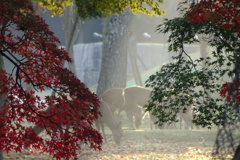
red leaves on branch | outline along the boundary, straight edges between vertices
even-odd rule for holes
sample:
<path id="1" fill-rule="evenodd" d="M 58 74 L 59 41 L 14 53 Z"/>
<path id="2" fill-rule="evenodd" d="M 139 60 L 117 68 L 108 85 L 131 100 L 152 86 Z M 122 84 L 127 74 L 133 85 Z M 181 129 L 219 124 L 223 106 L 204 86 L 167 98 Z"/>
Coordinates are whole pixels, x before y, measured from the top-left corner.
<path id="1" fill-rule="evenodd" d="M 207 24 L 216 26 L 221 29 L 228 30 L 232 31 L 233 33 L 238 32 L 236 33 L 240 34 L 240 1 L 238 0 L 202 0 L 198 3 L 192 4 L 190 8 L 187 12 L 185 16 L 186 16 L 187 20 L 194 24 L 195 23 L 205 23 Z M 227 102 L 233 102 L 235 106 L 239 106 L 240 102 L 239 80 L 234 80 L 234 82 L 232 83 L 226 83 L 222 85 L 222 89 L 219 94 L 223 97 L 225 97 Z"/>
<path id="2" fill-rule="evenodd" d="M 236 108 L 237 107 L 240 105 L 240 80 L 234 80 L 233 83 L 224 83 L 222 86 L 222 88 L 220 92 L 220 96 L 225 97 L 227 102 L 232 102 Z"/>
<path id="3" fill-rule="evenodd" d="M 0 14 L 0 56 L 4 57 L 8 63 L 12 63 L 13 67 L 11 74 L 1 69 L 0 74 L 0 97 L 1 101 L 0 112 L 0 150 L 20 152 L 24 147 L 31 147 L 51 154 L 58 159 L 64 159 L 77 158 L 77 152 L 80 148 L 80 143 L 88 144 L 95 149 L 101 149 L 102 137 L 92 126 L 94 121 L 98 116 L 99 101 L 96 95 L 90 92 L 88 88 L 75 77 L 74 74 L 67 69 L 62 67 L 64 61 L 70 62 L 71 59 L 66 51 L 57 46 L 59 41 L 48 28 L 43 19 L 36 15 L 29 0 L 0 0 L 1 5 Z M 36 91 L 43 91 L 48 88 L 55 92 L 55 96 L 46 96 L 43 100 L 38 96 Z M 41 129 L 45 129 L 46 138 L 41 137 L 31 126 L 37 126 Z M 23 88 L 26 83 L 34 87 L 34 91 L 28 91 Z"/>
<path id="4" fill-rule="evenodd" d="M 229 102 L 230 102 L 230 98 L 228 94 L 228 92 L 230 89 L 231 84 L 229 83 L 224 83 L 222 86 L 222 88 L 220 92 L 220 96 L 225 97 L 226 97 L 226 101 Z"/>
<path id="5" fill-rule="evenodd" d="M 240 9 L 239 11 L 240 5 L 240 1 L 238 0 L 203 0 L 198 3 L 191 5 L 190 9 L 187 13 L 186 16 L 188 20 L 192 23 L 201 23 L 208 22 L 215 23 L 220 27 L 224 29 L 232 29 L 237 30 L 239 34 L 240 32 Z"/>

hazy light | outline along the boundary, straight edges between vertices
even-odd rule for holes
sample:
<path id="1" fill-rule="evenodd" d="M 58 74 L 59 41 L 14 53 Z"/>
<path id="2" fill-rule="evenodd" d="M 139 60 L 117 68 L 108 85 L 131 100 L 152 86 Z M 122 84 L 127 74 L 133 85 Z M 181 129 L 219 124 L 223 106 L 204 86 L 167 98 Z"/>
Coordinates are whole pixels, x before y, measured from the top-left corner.
<path id="1" fill-rule="evenodd" d="M 143 35 L 145 38 L 151 38 L 151 35 L 146 32 L 144 32 Z"/>
<path id="2" fill-rule="evenodd" d="M 198 36 L 196 34 L 194 37 L 195 40 L 199 40 Z"/>
<path id="3" fill-rule="evenodd" d="M 93 36 L 99 38 L 103 38 L 102 34 L 100 34 L 96 32 L 95 33 L 94 31 Z"/>

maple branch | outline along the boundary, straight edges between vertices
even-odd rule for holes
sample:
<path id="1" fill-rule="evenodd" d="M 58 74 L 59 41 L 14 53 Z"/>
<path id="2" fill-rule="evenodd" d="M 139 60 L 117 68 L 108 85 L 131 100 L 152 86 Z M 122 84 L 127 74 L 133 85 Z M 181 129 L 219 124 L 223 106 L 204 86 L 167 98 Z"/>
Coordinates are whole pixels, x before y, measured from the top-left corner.
<path id="1" fill-rule="evenodd" d="M 42 85 L 47 87 L 55 91 L 58 91 L 54 89 L 54 87 L 41 83 L 38 84 L 33 82 L 31 78 L 29 76 L 21 67 L 21 65 L 23 65 L 21 61 L 25 60 L 27 58 L 24 58 L 20 60 L 18 59 L 13 55 L 4 47 L 6 52 L 8 52 L 9 55 L 12 55 L 10 56 L 14 58 L 12 59 L 8 56 L 1 50 L 0 51 L 1 55 L 5 57 L 7 59 L 13 64 L 16 69 L 17 67 L 16 71 L 15 75 L 16 75 L 15 79 L 16 83 L 18 83 L 20 87 L 22 82 L 19 78 L 19 73 L 21 70 L 30 82 L 31 84 L 38 93 L 38 89 L 36 87 L 40 86 Z M 13 75 L 13 72 L 14 68 L 13 68 L 12 73 Z M 18 62 L 15 62 L 16 61 Z"/>
<path id="2" fill-rule="evenodd" d="M 8 56 L 1 50 L 0 51 L 1 55 L 5 57 L 7 59 L 16 67 L 18 72 L 16 72 L 16 79 L 18 79 L 19 75 L 19 71 L 22 71 L 28 79 L 33 86 L 35 86 L 33 81 L 32 80 L 25 71 L 21 69 L 20 65 L 19 65 L 13 60 Z M 36 87 L 35 89 L 37 90 Z M 16 81 L 17 83 L 17 80 Z"/>

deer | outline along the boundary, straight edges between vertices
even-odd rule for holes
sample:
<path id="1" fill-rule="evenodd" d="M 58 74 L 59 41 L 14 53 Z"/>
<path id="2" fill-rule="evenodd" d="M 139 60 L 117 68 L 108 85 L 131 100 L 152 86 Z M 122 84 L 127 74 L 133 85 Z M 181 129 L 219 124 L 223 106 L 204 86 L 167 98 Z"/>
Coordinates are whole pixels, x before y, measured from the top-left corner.
<path id="1" fill-rule="evenodd" d="M 193 130 L 194 126 L 192 122 L 193 118 L 192 111 L 192 107 L 188 107 L 186 111 L 185 112 L 181 111 L 180 111 L 178 115 L 179 121 L 179 126 L 180 124 L 179 128 L 182 129 L 182 124 L 184 120 L 185 123 L 185 129 L 188 129 Z M 156 127 L 154 127 L 155 129 L 162 128 L 170 128 L 172 129 L 177 128 L 176 123 L 168 124 L 164 124 L 164 125 L 160 127 L 154 123 L 158 121 L 157 117 L 153 116 L 155 115 L 149 114 L 150 120 L 150 128 L 152 131 L 154 125 Z"/>
<path id="2" fill-rule="evenodd" d="M 125 110 L 127 115 L 130 120 L 133 127 L 134 128 L 138 129 L 140 127 L 142 118 L 146 113 L 143 109 L 143 106 L 147 105 L 149 100 L 150 100 L 151 96 L 152 89 L 140 86 L 129 86 L 131 87 L 127 87 L 123 90 L 124 102 L 124 103 L 121 109 L 121 110 Z M 192 108 L 190 105 L 185 112 L 181 112 L 178 114 L 180 121 L 184 121 L 188 130 L 189 127 L 192 131 L 193 128 L 193 126 L 192 119 L 193 121 L 192 112 Z M 156 117 L 149 113 L 150 121 L 150 127 L 152 130 L 152 123 L 156 122 Z M 170 127 L 170 125 L 164 125 L 163 128 L 166 127 Z M 174 124 L 171 126 L 176 128 L 176 125 Z M 134 122 L 133 118 L 134 116 L 135 120 Z M 155 128 L 157 128 L 156 125 Z M 180 125 L 182 124 L 181 122 Z"/>
<path id="3" fill-rule="evenodd" d="M 142 119 L 145 115 L 144 110 L 142 107 L 147 104 L 149 99 L 150 99 L 151 90 L 147 88 L 139 86 L 130 86 L 132 87 L 120 88 L 113 88 L 109 89 L 102 94 L 102 98 L 109 106 L 112 113 L 114 113 L 118 108 L 119 112 L 118 114 L 119 114 L 123 111 L 125 111 L 128 118 L 131 124 L 131 128 L 134 129 L 139 129 L 141 124 Z M 150 117 L 154 123 L 155 119 L 152 119 L 150 115 Z"/>
<path id="4" fill-rule="evenodd" d="M 113 116 L 112 113 L 109 108 L 108 104 L 102 100 L 100 100 L 100 106 L 99 111 L 101 115 L 101 117 L 100 115 L 96 121 L 95 119 L 95 123 L 98 131 L 100 132 L 100 128 L 102 131 L 103 137 L 106 143 L 107 143 L 107 140 L 104 128 L 104 124 L 111 130 L 113 137 L 114 140 L 116 144 L 120 144 L 122 136 L 123 136 L 122 123 L 117 121 Z"/>
<path id="5" fill-rule="evenodd" d="M 147 104 L 150 98 L 151 90 L 148 88 L 143 87 L 139 86 L 132 86 L 130 87 L 125 87 L 123 91 L 124 103 L 120 109 L 121 110 L 125 110 L 128 118 L 130 121 L 133 129 L 139 129 L 143 117 L 145 112 L 144 111 L 143 106 Z"/>
<path id="6" fill-rule="evenodd" d="M 103 93 L 101 99 L 108 104 L 111 111 L 113 114 L 117 109 L 121 108 L 121 107 L 124 103 L 123 90 L 125 89 L 121 88 L 112 88 L 110 89 L 109 89 L 104 92 Z"/>
<path id="7" fill-rule="evenodd" d="M 116 110 L 120 111 L 118 112 L 118 116 L 124 109 L 126 112 L 126 114 L 131 123 L 131 127 L 134 129 L 138 129 L 141 123 L 141 120 L 143 116 L 143 111 L 142 107 L 134 105 L 129 104 L 131 106 L 125 106 L 124 108 L 124 105 L 128 105 L 128 101 L 129 102 L 128 98 L 124 98 L 128 95 L 124 95 L 125 93 L 125 88 L 113 88 L 106 90 L 102 95 L 102 100 L 106 102 L 108 104 L 111 111 L 113 114 Z M 135 125 L 133 125 L 133 119 L 135 119 Z M 127 92 L 126 94 L 128 94 Z"/>
<path id="8" fill-rule="evenodd" d="M 112 88 L 104 92 L 102 96 L 102 99 L 109 104 L 110 109 L 113 113 L 118 109 L 120 114 L 121 111 L 125 111 L 128 118 L 130 120 L 131 126 L 134 129 L 139 129 L 142 119 L 146 113 L 144 109 L 143 110 L 143 106 L 147 105 L 150 99 L 152 89 L 140 86 L 129 86 L 131 87 L 121 88 Z M 191 107 L 189 107 L 186 112 L 187 113 L 180 112 L 178 116 L 179 116 L 180 121 L 185 121 L 185 124 L 191 128 L 192 129 L 193 127 L 192 122 Z M 152 123 L 156 122 L 158 120 L 150 113 L 149 112 L 150 122 L 150 128 L 152 128 Z"/>

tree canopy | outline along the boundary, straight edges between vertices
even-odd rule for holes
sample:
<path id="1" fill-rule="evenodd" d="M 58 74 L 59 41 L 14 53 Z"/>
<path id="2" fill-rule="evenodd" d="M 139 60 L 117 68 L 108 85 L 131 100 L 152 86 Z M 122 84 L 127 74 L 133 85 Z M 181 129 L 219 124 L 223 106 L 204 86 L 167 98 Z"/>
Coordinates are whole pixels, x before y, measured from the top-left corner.
<path id="1" fill-rule="evenodd" d="M 152 96 L 148 106 L 146 108 L 159 118 L 158 124 L 161 125 L 165 122 L 170 122 L 177 121 L 177 113 L 180 111 L 185 111 L 187 107 L 194 105 L 194 113 L 193 122 L 198 125 L 205 127 L 211 128 L 212 124 L 219 125 L 224 123 L 223 117 L 227 116 L 230 121 L 237 119 L 237 115 L 233 108 L 227 108 L 229 114 L 226 114 L 225 102 L 224 98 L 228 93 L 226 89 L 228 85 L 236 75 L 237 66 L 239 65 L 239 53 L 240 49 L 239 32 L 239 5 L 239 1 L 231 1 L 221 0 L 217 1 L 212 0 L 202 1 L 188 5 L 187 1 L 182 2 L 179 8 L 181 11 L 182 16 L 172 19 L 166 19 L 163 24 L 158 26 L 158 31 L 163 34 L 170 32 L 168 42 L 170 43 L 169 47 L 169 51 L 179 52 L 177 56 L 173 58 L 174 62 L 163 66 L 157 73 L 149 77 L 145 85 L 153 88 Z M 205 41 L 212 49 L 210 55 L 206 57 L 202 57 L 196 60 L 192 60 L 186 49 L 186 45 L 193 44 L 200 44 Z M 223 97 L 218 96 L 219 94 Z"/>
<path id="2" fill-rule="evenodd" d="M 25 147 L 31 147 L 50 154 L 57 159 L 68 159 L 73 158 L 77 159 L 77 152 L 81 147 L 80 143 L 84 143 L 88 144 L 95 149 L 101 149 L 102 137 L 92 126 L 94 121 L 99 115 L 98 109 L 99 107 L 99 101 L 96 95 L 90 92 L 88 88 L 75 77 L 73 73 L 63 66 L 64 61 L 72 61 L 67 52 L 63 49 L 58 47 L 59 41 L 49 29 L 44 20 L 35 14 L 33 7 L 30 1 L 26 0 L 1 0 L 0 21 L 0 58 L 4 57 L 7 62 L 13 65 L 11 73 L 6 72 L 1 62 L 0 81 L 0 97 L 1 101 L 0 112 L 0 149 L 7 152 L 12 151 L 20 152 Z M 32 128 L 35 125 L 44 128 L 47 139 L 36 133 Z M 54 90 L 54 95 L 41 98 L 38 94 L 47 89 Z M 24 83 L 33 86 L 34 90 L 29 91 L 24 88 Z"/>
<path id="3" fill-rule="evenodd" d="M 161 15 L 164 13 L 160 8 L 158 3 L 162 3 L 162 0 L 158 0 L 154 1 L 150 0 L 107 0 L 104 1 L 100 0 L 95 0 L 91 1 L 87 0 L 76 0 L 77 12 L 81 18 L 88 18 L 95 17 L 95 18 L 108 16 L 114 14 L 118 14 L 122 12 L 126 9 L 130 9 L 133 13 L 143 13 L 149 15 L 149 16 L 154 15 Z"/>
<path id="4" fill-rule="evenodd" d="M 154 1 L 150 0 L 75 0 L 76 7 L 76 11 L 80 17 L 84 19 L 95 18 L 100 18 L 108 16 L 114 14 L 119 14 L 125 10 L 125 9 L 129 9 L 134 13 L 142 13 L 150 16 L 155 15 L 160 15 L 164 14 L 164 11 L 160 9 L 160 8 L 159 4 L 163 2 L 163 0 L 158 0 Z M 41 6 L 50 10 L 51 10 L 53 15 L 58 14 L 62 12 L 65 6 L 73 5 L 74 0 L 34 0 L 39 2 Z"/>
<path id="5" fill-rule="evenodd" d="M 50 13 L 54 16 L 55 15 L 63 14 L 62 13 L 65 7 L 73 5 L 73 0 L 31 0 L 33 1 L 37 1 L 39 5 L 43 8 L 46 8 L 52 12 Z"/>
<path id="6" fill-rule="evenodd" d="M 96 95 L 90 92 L 88 88 L 75 77 L 73 73 L 64 67 L 64 61 L 71 62 L 71 59 L 66 51 L 58 47 L 59 41 L 48 28 L 43 19 L 36 15 L 30 0 L 0 0 L 1 4 L 0 19 L 0 67 L 1 71 L 0 88 L 0 127 L 0 149 L 7 152 L 12 151 L 20 152 L 25 147 L 31 147 L 50 154 L 57 159 L 68 159 L 72 158 L 77 159 L 77 152 L 81 147 L 80 143 L 89 144 L 92 148 L 101 150 L 102 136 L 92 127 L 93 121 L 97 119 L 99 115 L 99 101 Z M 143 13 L 151 16 L 153 14 L 160 15 L 165 13 L 158 7 L 162 0 L 153 1 L 151 0 L 139 0 L 141 1 L 130 0 L 122 1 L 118 0 L 110 1 L 94 0 L 90 1 L 80 0 L 36 0 L 43 7 L 51 10 L 53 15 L 62 13 L 65 6 L 76 4 L 78 15 L 82 18 L 97 18 L 120 13 L 126 9 L 130 9 L 134 13 Z M 32 126 L 38 126 L 45 129 L 46 139 L 37 133 Z M 8 73 L 4 70 L 3 56 L 5 61 L 13 65 L 12 71 Z M 50 96 L 40 97 L 38 94 L 50 88 L 54 93 Z M 34 88 L 30 91 L 23 87 L 26 83 Z"/>

